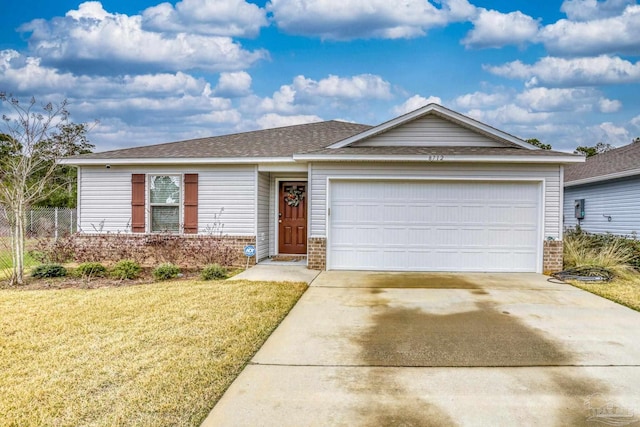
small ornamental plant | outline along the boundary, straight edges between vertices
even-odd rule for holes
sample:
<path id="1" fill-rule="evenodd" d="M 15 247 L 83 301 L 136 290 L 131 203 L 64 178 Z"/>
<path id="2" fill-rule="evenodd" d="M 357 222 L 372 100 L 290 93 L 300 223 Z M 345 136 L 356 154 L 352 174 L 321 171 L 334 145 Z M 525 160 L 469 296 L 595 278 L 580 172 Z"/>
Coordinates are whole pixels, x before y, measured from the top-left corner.
<path id="1" fill-rule="evenodd" d="M 67 274 L 67 270 L 60 264 L 51 263 L 49 264 L 42 264 L 35 267 L 32 271 L 31 276 L 37 278 L 46 278 L 65 277 Z"/>
<path id="2" fill-rule="evenodd" d="M 180 268 L 172 263 L 163 263 L 154 269 L 152 274 L 156 281 L 162 281 L 172 279 L 178 277 L 180 273 Z"/>
<path id="3" fill-rule="evenodd" d="M 103 277 L 106 275 L 107 271 L 106 267 L 100 263 L 96 262 L 87 262 L 79 264 L 74 272 L 76 276 L 81 277 L 87 279 L 94 277 Z"/>
<path id="4" fill-rule="evenodd" d="M 228 278 L 227 270 L 223 267 L 218 264 L 211 264 L 204 267 L 201 273 L 201 279 L 206 281 L 209 280 L 219 280 Z"/>
<path id="5" fill-rule="evenodd" d="M 131 280 L 135 279 L 140 275 L 141 271 L 141 267 L 137 262 L 130 260 L 122 260 L 117 262 L 111 270 L 110 275 L 114 278 L 120 280 Z"/>

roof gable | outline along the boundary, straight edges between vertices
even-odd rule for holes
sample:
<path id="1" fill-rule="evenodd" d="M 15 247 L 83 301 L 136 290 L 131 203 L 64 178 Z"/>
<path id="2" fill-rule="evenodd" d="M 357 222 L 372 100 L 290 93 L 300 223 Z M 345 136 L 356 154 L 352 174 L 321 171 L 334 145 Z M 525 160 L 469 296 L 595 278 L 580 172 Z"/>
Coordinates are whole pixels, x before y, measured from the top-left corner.
<path id="1" fill-rule="evenodd" d="M 538 148 L 516 137 L 441 106 L 437 104 L 429 104 L 416 110 L 333 144 L 328 148 L 388 146 L 450 147 L 456 146 L 479 147 L 507 147 L 537 150 Z"/>

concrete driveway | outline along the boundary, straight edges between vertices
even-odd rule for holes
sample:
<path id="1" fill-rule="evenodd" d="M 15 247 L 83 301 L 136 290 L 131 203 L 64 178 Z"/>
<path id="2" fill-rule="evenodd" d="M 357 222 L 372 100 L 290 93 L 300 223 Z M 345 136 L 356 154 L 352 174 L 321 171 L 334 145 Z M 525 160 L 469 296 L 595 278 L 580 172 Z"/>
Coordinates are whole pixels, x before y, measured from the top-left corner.
<path id="1" fill-rule="evenodd" d="M 503 426 L 640 425 L 640 313 L 567 285 L 551 283 L 539 274 L 453 274 L 322 272 L 218 403 L 203 425 L 210 426 L 444 426 Z"/>

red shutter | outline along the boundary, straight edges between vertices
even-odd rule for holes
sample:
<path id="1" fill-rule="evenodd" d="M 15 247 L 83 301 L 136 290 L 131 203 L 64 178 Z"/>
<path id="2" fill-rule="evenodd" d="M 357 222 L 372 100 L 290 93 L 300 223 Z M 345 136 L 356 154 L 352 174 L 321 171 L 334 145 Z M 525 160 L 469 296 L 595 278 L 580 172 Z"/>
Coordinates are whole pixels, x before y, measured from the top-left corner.
<path id="1" fill-rule="evenodd" d="M 184 174 L 184 233 L 189 234 L 197 234 L 198 230 L 198 174 Z"/>
<path id="2" fill-rule="evenodd" d="M 145 233 L 145 174 L 132 174 L 132 196 L 131 200 L 132 212 L 131 216 L 132 232 L 137 233 Z"/>

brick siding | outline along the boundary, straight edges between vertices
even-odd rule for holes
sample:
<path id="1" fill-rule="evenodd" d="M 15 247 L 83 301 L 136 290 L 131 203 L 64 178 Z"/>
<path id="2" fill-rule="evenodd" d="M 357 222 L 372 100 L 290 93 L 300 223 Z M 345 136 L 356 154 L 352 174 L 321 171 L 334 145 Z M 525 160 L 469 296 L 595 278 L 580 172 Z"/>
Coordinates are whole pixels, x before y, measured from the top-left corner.
<path id="1" fill-rule="evenodd" d="M 326 270 L 326 238 L 321 238 L 318 237 L 314 238 L 309 238 L 307 248 L 307 268 L 315 270 Z"/>
<path id="2" fill-rule="evenodd" d="M 178 248 L 183 255 L 173 262 L 187 266 L 198 266 L 197 256 L 189 256 L 189 250 L 196 250 L 204 245 L 220 245 L 231 248 L 233 255 L 232 266 L 246 266 L 247 260 L 243 250 L 246 245 L 255 245 L 256 240 L 255 236 L 222 236 L 222 237 L 206 235 L 138 234 L 89 234 L 79 233 L 71 236 L 77 248 L 86 249 L 91 253 L 91 257 L 103 262 L 116 261 L 120 259 L 118 247 L 135 248 L 136 259 L 141 259 L 146 264 L 154 264 L 164 260 L 156 259 L 159 247 L 169 248 Z M 255 256 L 249 260 L 249 265 L 253 265 L 257 262 Z"/>
<path id="3" fill-rule="evenodd" d="M 563 241 L 557 240 L 548 240 L 544 241 L 543 250 L 543 272 L 548 273 L 561 271 L 563 268 Z"/>

